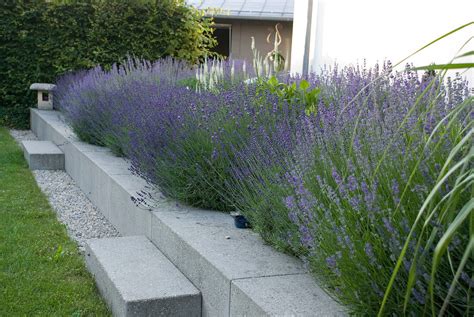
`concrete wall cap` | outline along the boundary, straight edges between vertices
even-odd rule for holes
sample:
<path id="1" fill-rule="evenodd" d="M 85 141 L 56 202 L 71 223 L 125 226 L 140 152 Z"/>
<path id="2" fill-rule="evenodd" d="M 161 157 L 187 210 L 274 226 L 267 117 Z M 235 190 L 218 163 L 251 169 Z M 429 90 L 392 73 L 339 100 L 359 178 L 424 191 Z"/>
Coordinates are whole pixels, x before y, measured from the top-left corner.
<path id="1" fill-rule="evenodd" d="M 30 87 L 29 89 L 31 90 L 46 91 L 52 91 L 56 89 L 56 85 L 52 84 L 42 83 L 33 83 Z"/>

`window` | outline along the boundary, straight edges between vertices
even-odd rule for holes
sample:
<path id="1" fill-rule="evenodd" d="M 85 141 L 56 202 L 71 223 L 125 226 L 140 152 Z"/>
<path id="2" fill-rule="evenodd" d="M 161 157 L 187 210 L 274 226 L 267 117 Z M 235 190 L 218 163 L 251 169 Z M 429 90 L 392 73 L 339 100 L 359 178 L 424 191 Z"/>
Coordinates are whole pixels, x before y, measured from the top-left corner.
<path id="1" fill-rule="evenodd" d="M 211 50 L 221 55 L 225 58 L 229 57 L 231 53 L 231 25 L 225 24 L 216 24 L 215 27 L 214 35 L 218 42 L 217 46 Z"/>

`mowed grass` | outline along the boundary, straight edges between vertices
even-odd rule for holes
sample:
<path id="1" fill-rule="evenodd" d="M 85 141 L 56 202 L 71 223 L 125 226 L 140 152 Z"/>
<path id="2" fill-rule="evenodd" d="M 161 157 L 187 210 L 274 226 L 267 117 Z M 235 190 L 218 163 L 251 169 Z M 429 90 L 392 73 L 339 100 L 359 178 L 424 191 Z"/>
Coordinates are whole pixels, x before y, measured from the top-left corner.
<path id="1" fill-rule="evenodd" d="M 0 127 L 0 316 L 106 316 L 110 315 L 95 286 L 93 279 L 86 269 L 83 258 L 78 251 L 77 245 L 68 238 L 65 226 L 59 223 L 46 198 L 40 190 L 27 166 L 20 148 L 6 130 Z"/>

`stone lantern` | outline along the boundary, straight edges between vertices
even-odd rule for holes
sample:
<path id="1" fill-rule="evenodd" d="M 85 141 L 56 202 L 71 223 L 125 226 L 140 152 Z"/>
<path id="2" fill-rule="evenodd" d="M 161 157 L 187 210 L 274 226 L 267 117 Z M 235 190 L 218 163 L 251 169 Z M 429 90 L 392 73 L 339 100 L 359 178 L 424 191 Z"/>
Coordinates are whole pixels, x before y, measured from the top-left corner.
<path id="1" fill-rule="evenodd" d="M 57 86 L 53 84 L 39 83 L 35 83 L 30 86 L 30 90 L 35 90 L 37 91 L 38 109 L 43 110 L 52 110 L 53 108 L 53 91 L 54 91 L 56 87 Z"/>

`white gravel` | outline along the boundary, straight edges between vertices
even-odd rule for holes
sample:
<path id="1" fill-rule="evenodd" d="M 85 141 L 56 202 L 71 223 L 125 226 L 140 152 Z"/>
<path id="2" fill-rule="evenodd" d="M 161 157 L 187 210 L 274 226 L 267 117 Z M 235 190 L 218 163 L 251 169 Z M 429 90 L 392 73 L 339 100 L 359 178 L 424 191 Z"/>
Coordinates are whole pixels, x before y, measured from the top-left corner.
<path id="1" fill-rule="evenodd" d="M 19 143 L 24 140 L 38 140 L 38 138 L 33 134 L 31 130 L 12 130 L 14 129 L 10 130 L 10 135 Z"/>
<path id="2" fill-rule="evenodd" d="M 64 171 L 35 170 L 33 173 L 38 185 L 48 198 L 50 204 L 57 214 L 59 221 L 66 225 L 68 233 L 72 239 L 78 242 L 80 251 L 83 252 L 85 240 L 92 238 L 99 238 L 120 236 L 119 233 L 92 203 L 76 184 L 74 180 Z M 10 130 L 10 133 L 18 143 L 24 140 L 37 140 L 36 136 L 30 131 L 16 130 Z"/>

